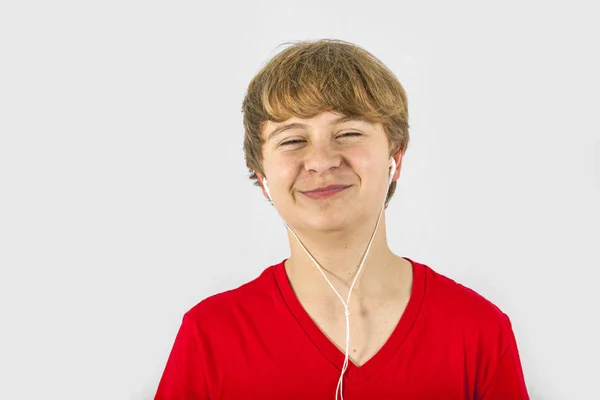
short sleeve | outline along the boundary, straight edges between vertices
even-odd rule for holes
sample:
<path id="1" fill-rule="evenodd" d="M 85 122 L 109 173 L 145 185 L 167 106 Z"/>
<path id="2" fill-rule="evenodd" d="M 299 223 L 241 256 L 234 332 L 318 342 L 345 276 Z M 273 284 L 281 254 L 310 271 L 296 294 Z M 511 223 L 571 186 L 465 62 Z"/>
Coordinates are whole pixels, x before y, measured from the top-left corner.
<path id="1" fill-rule="evenodd" d="M 512 327 L 509 319 L 506 315 L 507 328 L 504 335 L 507 346 L 499 360 L 497 366 L 493 371 L 489 383 L 477 400 L 529 400 L 521 363 L 518 348 Z"/>
<path id="2" fill-rule="evenodd" d="M 187 312 L 183 318 L 164 371 L 158 386 L 154 400 L 209 400 L 208 390 L 206 382 L 205 362 L 204 358 L 202 333 L 198 325 L 193 320 Z"/>

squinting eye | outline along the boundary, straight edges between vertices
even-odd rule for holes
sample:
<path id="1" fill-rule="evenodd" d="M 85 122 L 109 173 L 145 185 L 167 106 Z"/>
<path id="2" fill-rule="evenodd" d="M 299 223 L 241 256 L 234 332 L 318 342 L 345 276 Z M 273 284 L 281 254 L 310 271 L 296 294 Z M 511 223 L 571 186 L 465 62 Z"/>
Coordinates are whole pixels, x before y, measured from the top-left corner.
<path id="1" fill-rule="evenodd" d="M 300 143 L 304 141 L 305 140 L 296 139 L 295 140 L 291 140 L 286 142 L 281 143 L 280 145 L 284 146 L 286 145 Z"/>
<path id="2" fill-rule="evenodd" d="M 283 146 L 288 145 L 301 143 L 306 141 L 305 140 L 299 139 L 293 139 L 295 140 L 290 140 L 282 143 L 279 145 Z M 339 135 L 338 137 L 343 137 L 358 136 L 362 136 L 362 134 L 357 132 L 347 132 Z"/>
<path id="3" fill-rule="evenodd" d="M 342 134 L 341 133 L 340 137 L 357 136 L 361 136 L 363 134 L 356 132 L 347 132 Z"/>

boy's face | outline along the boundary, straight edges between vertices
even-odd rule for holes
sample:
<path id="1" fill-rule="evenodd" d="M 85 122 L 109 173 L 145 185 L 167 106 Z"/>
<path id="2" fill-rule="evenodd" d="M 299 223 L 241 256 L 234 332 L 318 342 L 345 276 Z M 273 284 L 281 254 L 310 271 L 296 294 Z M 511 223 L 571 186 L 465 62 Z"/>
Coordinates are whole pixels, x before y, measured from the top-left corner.
<path id="1" fill-rule="evenodd" d="M 321 231 L 338 231 L 346 229 L 353 229 L 378 215 L 388 190 L 387 182 L 390 164 L 388 140 L 381 125 L 347 118 L 342 114 L 333 112 L 324 112 L 310 119 L 291 118 L 281 123 L 267 121 L 261 133 L 265 141 L 263 148 L 263 166 L 272 200 L 280 215 L 292 229 L 313 229 Z M 394 174 L 394 180 L 398 178 L 403 154 L 397 153 L 394 157 L 398 166 Z M 314 191 L 334 184 L 335 189 L 327 191 Z M 262 185 L 263 175 L 257 174 Z M 263 184 L 263 194 L 268 197 Z"/>

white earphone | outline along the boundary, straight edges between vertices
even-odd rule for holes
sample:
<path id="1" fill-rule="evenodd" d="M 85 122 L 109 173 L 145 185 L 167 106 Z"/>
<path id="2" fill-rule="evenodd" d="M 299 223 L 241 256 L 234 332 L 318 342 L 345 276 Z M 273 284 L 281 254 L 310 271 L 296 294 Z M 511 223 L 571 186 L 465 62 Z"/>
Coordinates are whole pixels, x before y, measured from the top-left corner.
<path id="1" fill-rule="evenodd" d="M 349 364 L 350 328 L 350 313 L 349 309 L 350 297 L 357 279 L 363 267 L 365 261 L 378 228 L 381 216 L 383 213 L 385 203 L 383 203 L 379 215 L 375 228 L 359 267 L 349 291 L 346 302 L 340 295 L 324 273 L 322 268 L 318 262 L 317 262 L 292 229 L 286 224 L 287 227 L 297 240 L 308 256 L 313 262 L 333 290 L 341 301 L 344 307 L 346 322 L 346 336 L 345 357 L 336 389 L 335 398 L 338 399 L 338 392 L 343 400 L 343 378 L 346 370 Z M 388 189 L 391 184 L 396 168 L 396 163 L 392 156 L 391 161 L 391 168 L 388 179 Z M 269 191 L 266 177 L 263 180 L 263 186 L 271 201 L 271 195 Z"/>
<path id="2" fill-rule="evenodd" d="M 391 169 L 389 174 L 388 183 L 388 188 L 390 184 L 391 185 L 394 173 L 395 173 L 396 167 L 397 166 L 394 158 L 392 156 L 391 158 Z M 266 192 L 269 197 L 269 199 L 271 199 L 271 195 L 269 191 L 268 185 L 266 177 L 263 180 L 263 186 Z"/>
<path id="3" fill-rule="evenodd" d="M 395 171 L 396 171 L 396 166 L 397 166 L 394 158 L 392 156 L 391 159 L 391 164 L 392 162 L 391 169 L 389 175 L 388 183 L 388 187 L 391 185 Z"/>
<path id="4" fill-rule="evenodd" d="M 270 194 L 268 186 L 266 176 L 263 180 L 263 186 L 269 197 L 269 199 L 271 198 L 271 194 Z"/>

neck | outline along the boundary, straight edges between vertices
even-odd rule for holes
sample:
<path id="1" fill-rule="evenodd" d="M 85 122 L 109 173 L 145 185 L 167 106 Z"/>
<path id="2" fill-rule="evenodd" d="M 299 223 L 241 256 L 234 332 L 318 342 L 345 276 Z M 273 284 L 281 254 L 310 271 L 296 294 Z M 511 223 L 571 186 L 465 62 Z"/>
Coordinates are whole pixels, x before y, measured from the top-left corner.
<path id="1" fill-rule="evenodd" d="M 385 213 L 383 213 L 369 251 L 364 261 L 363 258 L 375 227 L 376 220 L 369 224 L 364 224 L 365 228 L 351 233 L 339 232 L 329 232 L 325 235 L 316 235 L 298 230 L 294 230 L 308 251 L 319 264 L 325 274 L 341 295 L 345 298 L 360 267 L 362 260 L 363 265 L 354 287 L 354 296 L 378 296 L 383 294 L 382 290 L 385 286 L 391 269 L 398 265 L 398 257 L 394 255 L 388 247 L 385 228 Z M 311 292 L 317 296 L 319 292 L 331 295 L 331 289 L 316 265 L 306 253 L 293 234 L 288 229 L 288 238 L 290 243 L 291 255 L 286 262 L 286 268 L 289 278 L 296 290 Z"/>

